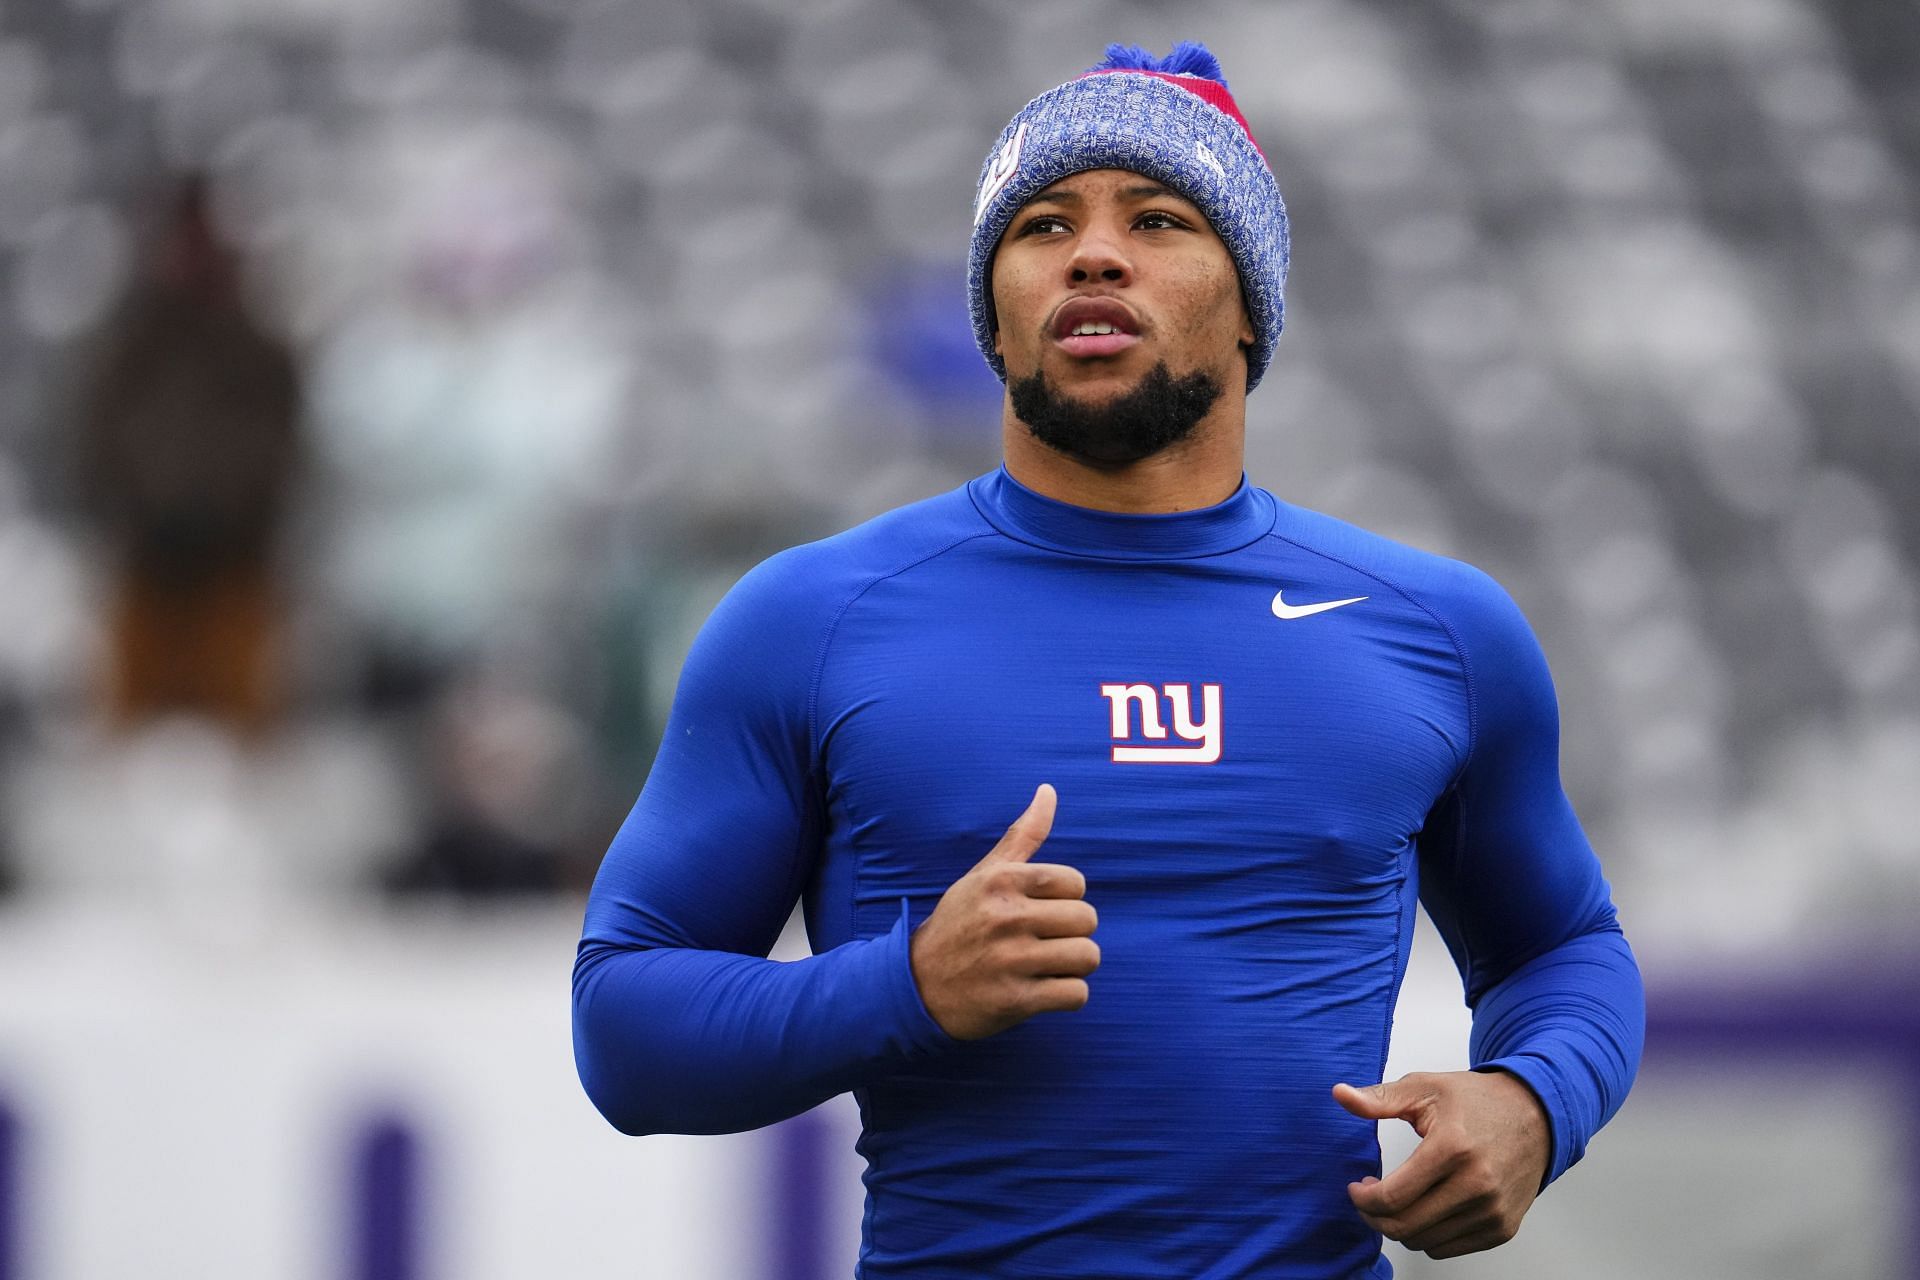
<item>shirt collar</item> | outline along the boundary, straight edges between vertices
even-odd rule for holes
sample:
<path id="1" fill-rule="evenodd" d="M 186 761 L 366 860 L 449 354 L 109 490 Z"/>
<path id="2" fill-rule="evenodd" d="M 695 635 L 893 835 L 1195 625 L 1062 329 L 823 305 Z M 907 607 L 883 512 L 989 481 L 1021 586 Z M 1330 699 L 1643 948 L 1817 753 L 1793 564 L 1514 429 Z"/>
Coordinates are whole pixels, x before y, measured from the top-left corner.
<path id="1" fill-rule="evenodd" d="M 1075 505 L 1049 498 L 1019 483 L 1003 467 L 970 482 L 967 488 L 974 505 L 989 523 L 1012 538 L 1053 550 L 1108 559 L 1163 560 L 1196 558 L 1234 551 L 1264 536 L 1274 525 L 1276 510 L 1272 496 L 1249 484 L 1244 474 L 1236 491 L 1221 503 L 1200 509 L 1166 514 L 1119 513 Z"/>

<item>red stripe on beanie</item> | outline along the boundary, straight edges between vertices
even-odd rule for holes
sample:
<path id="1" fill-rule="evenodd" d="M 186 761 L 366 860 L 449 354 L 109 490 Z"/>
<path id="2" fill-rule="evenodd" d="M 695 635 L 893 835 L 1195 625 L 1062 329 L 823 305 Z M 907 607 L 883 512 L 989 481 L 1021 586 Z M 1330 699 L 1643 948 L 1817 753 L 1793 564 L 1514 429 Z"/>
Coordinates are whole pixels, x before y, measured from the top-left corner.
<path id="1" fill-rule="evenodd" d="M 1203 77 L 1136 68 L 1116 67 L 1092 69 L 1079 78 L 1095 75 L 1130 74 L 1150 76 L 1175 85 L 1193 94 L 1225 113 L 1237 123 L 1257 152 L 1265 159 L 1264 151 L 1254 137 L 1250 127 L 1225 85 Z"/>

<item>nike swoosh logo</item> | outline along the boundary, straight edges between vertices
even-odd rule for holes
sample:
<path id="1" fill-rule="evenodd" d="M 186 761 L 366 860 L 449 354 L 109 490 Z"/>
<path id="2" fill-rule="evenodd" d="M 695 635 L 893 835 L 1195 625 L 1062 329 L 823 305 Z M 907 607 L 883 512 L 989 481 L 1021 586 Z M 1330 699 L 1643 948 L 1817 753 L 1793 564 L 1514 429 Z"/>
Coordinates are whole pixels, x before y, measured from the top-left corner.
<path id="1" fill-rule="evenodd" d="M 1359 597 L 1302 605 L 1291 605 L 1283 600 L 1284 590 L 1276 592 L 1272 602 L 1272 612 L 1276 617 L 1287 620 L 1303 618 L 1363 601 L 1369 597 Z"/>

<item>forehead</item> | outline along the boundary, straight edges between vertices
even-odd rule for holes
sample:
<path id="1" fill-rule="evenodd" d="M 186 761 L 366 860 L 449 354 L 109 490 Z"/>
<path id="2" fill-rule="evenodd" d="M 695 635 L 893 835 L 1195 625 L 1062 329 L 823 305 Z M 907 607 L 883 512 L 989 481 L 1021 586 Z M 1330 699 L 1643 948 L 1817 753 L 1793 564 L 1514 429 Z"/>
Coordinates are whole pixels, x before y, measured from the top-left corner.
<path id="1" fill-rule="evenodd" d="M 1104 168 L 1078 172 L 1064 177 L 1035 193 L 1026 203 L 1073 203 L 1112 200 L 1171 200 L 1192 208 L 1192 203 L 1175 189 L 1156 179 L 1133 171 L 1114 168 Z"/>

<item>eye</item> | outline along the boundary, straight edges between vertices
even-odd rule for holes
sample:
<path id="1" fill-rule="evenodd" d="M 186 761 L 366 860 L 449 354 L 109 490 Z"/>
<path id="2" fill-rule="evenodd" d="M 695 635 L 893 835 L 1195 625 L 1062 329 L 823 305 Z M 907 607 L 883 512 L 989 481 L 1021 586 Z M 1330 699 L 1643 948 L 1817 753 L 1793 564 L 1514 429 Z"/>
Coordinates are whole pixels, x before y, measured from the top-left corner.
<path id="1" fill-rule="evenodd" d="M 1023 235 L 1044 234 L 1058 234 L 1068 230 L 1066 223 L 1059 217 L 1051 215 L 1038 215 L 1028 220 L 1021 226 L 1019 234 Z"/>
<path id="2" fill-rule="evenodd" d="M 1187 225 L 1183 220 L 1168 212 L 1157 210 L 1150 210 L 1140 215 L 1136 220 L 1136 226 L 1148 230 L 1180 229 Z"/>

